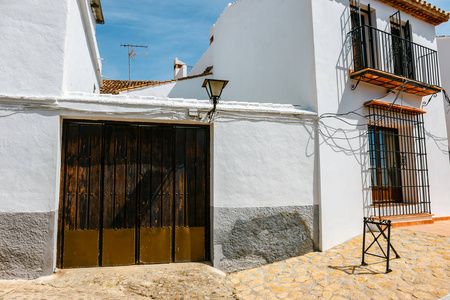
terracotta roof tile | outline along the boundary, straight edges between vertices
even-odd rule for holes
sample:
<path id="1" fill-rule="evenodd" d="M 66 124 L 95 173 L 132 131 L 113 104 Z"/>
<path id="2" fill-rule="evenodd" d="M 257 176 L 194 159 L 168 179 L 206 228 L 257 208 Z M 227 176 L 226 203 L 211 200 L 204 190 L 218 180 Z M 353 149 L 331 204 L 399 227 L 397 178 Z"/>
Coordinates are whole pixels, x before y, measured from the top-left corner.
<path id="1" fill-rule="evenodd" d="M 443 10 L 425 1 L 419 0 L 377 0 L 400 10 L 409 14 L 417 18 L 427 22 L 435 26 L 448 21 L 450 17 L 450 13 Z"/>
<path id="2" fill-rule="evenodd" d="M 137 89 L 154 86 L 185 80 L 205 76 L 213 74 L 210 72 L 205 72 L 201 74 L 197 75 L 184 77 L 179 79 L 166 81 L 144 81 L 140 80 L 136 81 L 120 80 L 103 80 L 103 87 L 101 87 L 100 92 L 102 94 L 118 94 L 121 92 Z"/>
<path id="3" fill-rule="evenodd" d="M 139 81 L 117 80 L 103 80 L 103 86 L 100 90 L 101 95 L 102 94 L 119 94 L 120 92 L 139 88 L 145 87 L 162 84 L 162 82 L 160 81 Z"/>

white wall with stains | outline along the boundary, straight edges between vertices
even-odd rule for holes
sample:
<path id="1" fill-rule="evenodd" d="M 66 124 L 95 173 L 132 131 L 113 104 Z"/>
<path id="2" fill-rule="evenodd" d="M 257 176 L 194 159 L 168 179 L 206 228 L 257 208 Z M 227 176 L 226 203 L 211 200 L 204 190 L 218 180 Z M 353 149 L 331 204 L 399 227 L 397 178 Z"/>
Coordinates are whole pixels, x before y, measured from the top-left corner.
<path id="1" fill-rule="evenodd" d="M 206 67 L 213 66 L 213 78 L 231 81 L 222 94 L 222 100 L 254 102 L 295 104 L 309 110 L 314 109 L 315 89 L 314 56 L 313 48 L 311 2 L 307 1 L 287 0 L 282 1 L 262 0 L 241 0 L 229 5 L 225 9 L 211 30 L 211 35 L 214 35 L 214 41 L 191 71 L 189 75 L 197 75 L 203 73 Z M 154 87 L 135 90 L 132 94 L 151 95 L 146 90 L 158 92 Z M 191 97 L 190 89 L 181 81 L 175 84 L 175 88 L 180 85 L 180 94 L 184 91 Z M 205 93 L 198 88 L 194 98 L 205 99 Z M 179 93 L 175 95 L 166 95 L 170 97 L 180 97 Z"/>
<path id="2" fill-rule="evenodd" d="M 29 0 L 22 1 L 1 1 L 0 6 L 1 15 L 0 26 L 2 33 L 2 42 L 0 46 L 0 94 L 7 95 L 61 95 L 67 92 L 93 92 L 95 84 L 97 94 L 101 83 L 99 57 L 95 37 L 95 26 L 90 9 L 90 3 L 86 0 L 66 0 L 62 1 L 50 0 L 37 1 Z"/>
<path id="3" fill-rule="evenodd" d="M 84 0 L 78 0 L 74 1 L 69 1 L 66 39 L 65 50 L 63 89 L 64 93 L 73 92 L 79 92 L 94 93 L 98 94 L 102 85 L 101 74 L 101 63 L 100 56 L 95 35 L 96 31 L 96 24 L 90 6 L 90 1 Z"/>
<path id="4" fill-rule="evenodd" d="M 0 6 L 1 15 L 0 26 L 2 33 L 2 42 L 0 46 L 0 94 L 44 95 L 62 95 L 62 80 L 64 72 L 65 44 L 69 1 L 42 0 L 44 1 L 25 0 L 23 1 L 1 1 Z"/>
<path id="5" fill-rule="evenodd" d="M 318 113 L 319 118 L 314 150 L 315 156 L 314 171 L 310 176 L 314 177 L 313 202 L 320 203 L 322 250 L 328 249 L 362 232 L 362 217 L 370 215 L 372 198 L 368 151 L 367 121 L 364 116 L 369 112 L 363 106 L 364 102 L 374 99 L 419 108 L 428 98 L 403 93 L 397 98 L 385 88 L 363 83 L 354 90 L 350 88 L 357 82 L 348 78 L 353 62 L 349 0 L 281 1 L 240 0 L 228 6 L 210 31 L 210 36 L 214 36 L 214 41 L 193 69 L 191 75 L 200 74 L 206 66 L 214 65 L 212 78 L 231 80 L 222 95 L 223 100 L 289 103 Z M 443 188 L 449 170 L 448 157 L 442 149 L 446 148 L 448 131 L 441 124 L 445 118 L 442 96 L 438 94 L 425 109 L 430 185 L 432 212 L 437 216 L 450 215 L 449 193 Z M 401 11 L 402 22 L 410 21 L 413 42 L 432 49 L 437 49 L 434 26 Z M 373 25 L 383 31 L 390 32 L 390 16 L 397 12 L 395 8 L 375 0 L 361 0 L 363 7 L 371 6 Z M 205 93 L 195 86 L 193 81 L 187 80 L 183 84 L 175 82 L 168 93 L 179 87 L 176 97 L 183 97 L 183 93 L 204 99 Z M 149 95 L 163 89 L 156 87 L 126 92 L 135 95 Z M 311 162 L 304 156 L 297 156 L 306 166 Z M 337 114 L 345 114 L 336 119 L 332 116 Z"/>
<path id="6" fill-rule="evenodd" d="M 387 93 L 387 89 L 361 82 L 355 90 L 350 89 L 357 82 L 349 78 L 353 57 L 350 32 L 351 25 L 348 0 L 312 0 L 313 11 L 315 62 L 317 89 L 317 103 L 319 116 L 326 116 L 319 120 L 320 177 L 321 249 L 326 250 L 362 232 L 362 224 L 363 216 L 368 216 L 371 199 L 368 149 L 367 120 L 363 117 L 369 112 L 363 106 L 364 102 L 375 99 L 390 102 L 395 101 L 395 95 Z M 442 146 L 435 146 L 441 143 L 447 144 L 447 140 L 440 140 L 446 136 L 443 120 L 445 119 L 441 95 L 431 100 L 430 105 L 424 108 L 427 112 L 425 116 L 425 128 L 427 132 L 427 144 L 432 212 L 437 216 L 450 215 L 449 193 L 442 187 L 446 185 L 450 168 L 447 154 L 442 151 Z M 410 21 L 413 41 L 431 49 L 437 49 L 434 26 L 402 12 L 402 21 Z M 367 6 L 370 2 L 374 22 L 378 29 L 389 32 L 389 17 L 398 10 L 377 1 L 362 0 L 361 4 Z M 402 93 L 395 103 L 419 108 L 428 98 Z M 333 119 L 333 114 L 345 114 Z"/>
<path id="7" fill-rule="evenodd" d="M 45 265 L 36 260 L 33 265 L 41 265 L 41 272 L 38 276 L 50 274 L 55 266 L 57 227 L 61 170 L 62 123 L 64 119 L 133 121 L 180 124 L 196 124 L 208 122 L 204 117 L 211 108 L 209 101 L 151 97 L 135 97 L 85 94 L 73 94 L 65 97 L 0 97 L 0 214 L 13 214 L 18 217 L 41 222 L 47 221 L 48 236 L 39 239 L 46 245 L 34 246 L 25 240 L 17 240 L 24 254 L 35 258 L 34 252 L 45 248 Z M 251 103 L 228 102 L 218 106 L 217 122 L 211 125 L 211 207 L 271 207 L 312 205 L 314 161 L 314 113 L 300 110 L 291 105 L 278 105 Z M 7 232 L 0 231 L 0 242 L 10 240 L 12 234 L 18 230 L 13 222 Z M 24 271 L 24 266 L 16 266 L 18 274 Z M 33 272 L 25 271 L 31 277 L 35 276 Z"/>

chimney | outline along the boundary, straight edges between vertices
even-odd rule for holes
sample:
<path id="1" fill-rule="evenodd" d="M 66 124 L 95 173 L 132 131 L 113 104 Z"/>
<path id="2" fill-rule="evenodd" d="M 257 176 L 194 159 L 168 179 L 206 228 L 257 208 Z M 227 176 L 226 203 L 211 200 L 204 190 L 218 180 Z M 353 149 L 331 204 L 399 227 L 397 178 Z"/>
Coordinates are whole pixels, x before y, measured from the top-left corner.
<path id="1" fill-rule="evenodd" d="M 174 63 L 174 79 L 179 79 L 187 76 L 187 66 L 185 63 L 181 61 L 177 58 L 175 58 Z"/>

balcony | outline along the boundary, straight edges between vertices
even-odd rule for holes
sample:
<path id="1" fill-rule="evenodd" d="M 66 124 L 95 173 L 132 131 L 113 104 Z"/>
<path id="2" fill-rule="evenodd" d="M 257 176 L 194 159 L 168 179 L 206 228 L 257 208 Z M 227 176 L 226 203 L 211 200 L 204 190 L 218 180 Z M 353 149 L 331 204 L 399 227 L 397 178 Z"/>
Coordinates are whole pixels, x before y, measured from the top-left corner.
<path id="1" fill-rule="evenodd" d="M 351 34 L 353 49 L 353 70 L 350 71 L 350 78 L 356 80 L 365 82 L 390 89 L 400 89 L 403 84 L 403 92 L 421 96 L 425 96 L 437 93 L 441 91 L 439 73 L 439 68 L 437 51 L 412 42 L 408 40 L 367 25 L 364 25 L 354 29 Z"/>

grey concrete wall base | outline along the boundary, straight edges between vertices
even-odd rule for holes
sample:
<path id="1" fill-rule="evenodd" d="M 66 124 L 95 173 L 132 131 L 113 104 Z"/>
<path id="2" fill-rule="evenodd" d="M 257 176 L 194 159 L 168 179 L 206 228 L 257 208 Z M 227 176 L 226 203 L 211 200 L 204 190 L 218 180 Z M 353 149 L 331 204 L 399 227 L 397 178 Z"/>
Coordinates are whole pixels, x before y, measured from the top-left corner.
<path id="1" fill-rule="evenodd" d="M 0 213 L 0 279 L 32 279 L 40 276 L 53 274 L 54 228 L 55 212 L 42 212 L 38 213 Z"/>
<path id="2" fill-rule="evenodd" d="M 308 206 L 280 207 L 240 208 L 214 208 L 214 221 L 213 240 L 214 266 L 226 272 L 231 272 L 255 267 L 308 253 L 317 249 L 319 221 L 318 206 L 312 205 Z"/>

